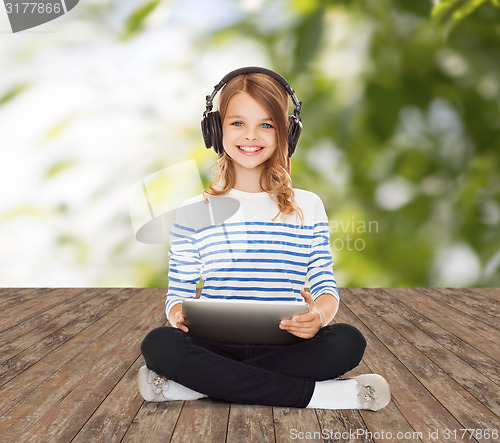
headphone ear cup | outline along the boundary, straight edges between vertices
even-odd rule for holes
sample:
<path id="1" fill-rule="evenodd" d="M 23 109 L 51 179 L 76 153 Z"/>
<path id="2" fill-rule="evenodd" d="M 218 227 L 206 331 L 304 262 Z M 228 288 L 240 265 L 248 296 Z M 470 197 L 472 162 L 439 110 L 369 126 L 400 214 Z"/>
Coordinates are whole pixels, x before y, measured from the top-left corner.
<path id="1" fill-rule="evenodd" d="M 222 145 L 222 127 L 221 122 L 220 115 L 218 111 L 214 111 L 209 113 L 201 119 L 201 123 L 202 133 L 205 145 L 207 149 L 213 148 L 217 154 L 221 153 L 223 148 Z"/>
<path id="2" fill-rule="evenodd" d="M 210 129 L 212 140 L 212 145 L 216 153 L 219 154 L 223 152 L 222 131 L 222 125 L 220 115 L 218 111 L 213 112 L 209 113 L 209 117 Z"/>
<path id="3" fill-rule="evenodd" d="M 202 134 L 206 148 L 209 149 L 212 147 L 212 138 L 209 125 L 209 117 L 206 115 L 204 115 L 201 121 L 201 124 Z"/>
<path id="4" fill-rule="evenodd" d="M 294 152 L 298 142 L 302 129 L 302 124 L 301 119 L 292 114 L 289 118 L 288 142 L 288 156 L 291 157 Z"/>

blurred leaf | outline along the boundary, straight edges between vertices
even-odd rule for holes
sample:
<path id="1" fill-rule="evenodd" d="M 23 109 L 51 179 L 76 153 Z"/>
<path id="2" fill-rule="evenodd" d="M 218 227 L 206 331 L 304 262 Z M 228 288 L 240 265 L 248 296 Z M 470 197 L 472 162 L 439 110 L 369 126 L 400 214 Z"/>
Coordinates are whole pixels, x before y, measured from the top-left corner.
<path id="1" fill-rule="evenodd" d="M 5 104 L 13 99 L 20 94 L 26 89 L 27 89 L 29 85 L 27 84 L 20 84 L 15 86 L 8 91 L 2 96 L 0 98 L 0 106 Z"/>
<path id="2" fill-rule="evenodd" d="M 60 247 L 64 248 L 68 248 L 72 250 L 74 259 L 78 263 L 84 263 L 88 261 L 88 255 L 91 250 L 91 246 L 83 240 L 76 236 L 69 233 L 62 233 L 57 237 L 56 241 Z"/>
<path id="3" fill-rule="evenodd" d="M 49 168 L 45 174 L 44 178 L 46 179 L 51 178 L 70 168 L 76 164 L 77 162 L 74 160 L 65 160 L 58 162 L 53 165 Z"/>
<path id="4" fill-rule="evenodd" d="M 298 13 L 304 15 L 308 15 L 312 13 L 318 9 L 321 3 L 320 0 L 292 0 L 291 5 L 294 10 Z"/>
<path id="5" fill-rule="evenodd" d="M 402 102 L 403 98 L 399 92 L 399 88 L 393 86 L 389 88 L 379 84 L 372 83 L 367 85 L 366 93 L 367 101 L 375 105 L 373 109 L 367 108 L 368 112 L 368 123 L 373 134 L 376 134 L 381 140 L 385 140 L 391 136 L 397 123 L 400 110 L 403 104 Z"/>
<path id="6" fill-rule="evenodd" d="M 451 0 L 431 1 L 386 0 L 288 0 L 272 2 L 284 12 L 265 15 L 271 2 L 249 2 L 254 6 L 225 25 L 213 26 L 213 31 L 189 29 L 188 49 L 179 58 L 160 60 L 159 66 L 173 72 L 181 65 L 188 71 L 210 54 L 213 68 L 232 62 L 220 48 L 244 41 L 256 51 L 241 56 L 265 60 L 288 79 L 304 103 L 303 113 L 304 129 L 292 163 L 293 186 L 314 192 L 322 198 L 331 223 L 356 219 L 376 221 L 379 229 L 365 233 L 349 230 L 333 232 L 331 239 L 340 286 L 426 286 L 437 283 L 433 271 L 439 251 L 453 244 L 469 244 L 484 268 L 500 251 L 500 124 L 500 81 L 500 0 Z M 107 263 L 114 274 L 88 284 L 120 284 L 122 272 L 113 269 L 114 261 L 127 264 L 126 282 L 134 281 L 137 286 L 167 286 L 168 248 L 156 255 L 153 249 L 138 248 L 127 217 L 117 214 L 112 215 L 113 237 L 104 243 L 85 239 L 88 249 L 77 240 L 80 234 L 60 232 L 60 221 L 74 217 L 78 209 L 90 214 L 99 212 L 105 190 L 122 183 L 124 168 L 111 168 L 79 209 L 67 201 L 41 206 L 37 192 L 0 216 L 0 221 L 14 225 L 19 221 L 48 222 L 59 240 L 54 246 L 53 256 L 65 258 L 67 269 L 94 266 L 96 257 Z M 152 19 L 170 0 L 156 1 L 141 0 L 123 22 L 122 46 L 134 46 L 131 37 L 147 32 Z M 214 152 L 204 149 L 197 121 L 190 130 L 177 127 L 177 133 L 186 143 L 185 158 L 196 158 L 205 187 L 212 179 Z M 409 201 L 394 209 L 385 209 L 377 196 L 380 184 L 394 175 L 411 182 L 414 193 Z M 98 31 L 113 34 L 113 26 L 107 26 L 117 7 L 86 5 L 91 22 L 101 24 Z M 67 150 L 57 150 L 58 159 L 41 171 L 49 178 L 66 176 L 73 163 Z M 48 145 L 67 128 L 69 116 L 62 120 L 48 121 L 41 131 Z M 488 277 L 478 276 L 475 285 L 500 286 L 500 276 L 497 265 Z M 21 94 L 26 85 L 2 89 L 1 105 Z M 153 155 L 147 166 L 152 171 L 164 168 L 166 160 L 163 154 Z M 189 2 L 175 2 L 191 19 L 203 19 L 197 10 L 187 11 Z M 21 45 L 11 60 L 21 66 L 27 58 Z M 436 99 L 448 102 L 451 112 L 435 109 L 430 106 Z M 404 188 L 396 186 L 382 198 L 395 201 Z M 437 31 L 450 29 L 458 23 L 460 29 L 443 39 Z M 364 250 L 349 250 L 348 240 L 357 241 Z M 89 50 L 82 42 L 71 50 Z M 87 108 L 78 109 L 78 119 L 86 115 Z M 46 183 L 39 181 L 41 191 Z"/>
<path id="7" fill-rule="evenodd" d="M 429 1 L 416 1 L 398 0 L 394 0 L 394 4 L 399 8 L 415 14 L 422 17 L 428 18 L 430 14 L 432 7 L 432 3 Z"/>
<path id="8" fill-rule="evenodd" d="M 144 22 L 147 18 L 154 10 L 159 4 L 162 0 L 155 0 L 147 2 L 138 8 L 131 14 L 130 14 L 125 23 L 125 28 L 122 34 L 122 39 L 125 40 L 138 33 L 143 29 Z"/>
<path id="9" fill-rule="evenodd" d="M 412 149 L 412 150 L 405 152 L 397 159 L 395 168 L 399 171 L 402 176 L 413 182 L 417 181 L 428 174 L 432 170 L 429 158 L 422 150 L 416 149 Z"/>
<path id="10" fill-rule="evenodd" d="M 431 17 L 435 23 L 446 27 L 446 31 L 448 32 L 462 20 L 473 12 L 485 3 L 490 2 L 498 8 L 500 5 L 500 0 L 437 0 L 435 5 L 431 11 Z"/>
<path id="11" fill-rule="evenodd" d="M 315 12 L 305 17 L 300 25 L 295 31 L 296 42 L 294 52 L 294 62 L 295 60 L 294 70 L 297 71 L 305 70 L 309 64 L 314 58 L 322 47 L 321 42 L 323 36 L 324 12 L 324 8 L 318 8 Z"/>
<path id="12" fill-rule="evenodd" d="M 0 214 L 0 220 L 4 220 L 13 218 L 22 217 L 39 218 L 45 216 L 49 214 L 48 210 L 39 206 L 32 204 L 22 205 L 11 209 L 4 212 Z"/>
<path id="13" fill-rule="evenodd" d="M 48 129 L 43 137 L 43 141 L 45 142 L 49 142 L 53 139 L 55 138 L 63 132 L 69 124 L 75 117 L 75 115 L 73 115 L 69 114 L 64 116 L 61 121 L 57 123 Z"/>

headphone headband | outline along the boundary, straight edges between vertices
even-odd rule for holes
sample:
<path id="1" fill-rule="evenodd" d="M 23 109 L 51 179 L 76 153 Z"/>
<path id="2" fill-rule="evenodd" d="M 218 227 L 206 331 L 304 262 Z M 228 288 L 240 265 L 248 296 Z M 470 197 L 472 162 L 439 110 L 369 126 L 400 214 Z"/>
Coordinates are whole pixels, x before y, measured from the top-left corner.
<path id="1" fill-rule="evenodd" d="M 214 90 L 211 95 L 206 95 L 206 109 L 204 115 L 205 115 L 212 111 L 213 107 L 213 101 L 217 93 L 232 79 L 240 75 L 252 73 L 260 73 L 265 74 L 273 78 L 281 84 L 290 96 L 294 104 L 294 115 L 299 118 L 302 107 L 302 102 L 296 97 L 295 92 L 291 87 L 284 77 L 274 71 L 265 68 L 252 66 L 250 67 L 245 67 L 234 70 L 225 75 L 218 84 L 214 86 Z"/>
<path id="2" fill-rule="evenodd" d="M 283 86 L 283 87 L 290 96 L 294 104 L 294 114 L 289 117 L 288 140 L 288 156 L 291 157 L 296 147 L 302 128 L 302 124 L 300 116 L 302 108 L 302 102 L 296 97 L 295 92 L 288 83 L 283 76 L 271 70 L 260 67 L 244 67 L 232 71 L 225 75 L 219 83 L 214 88 L 214 90 L 211 94 L 206 96 L 206 109 L 203 114 L 202 122 L 201 122 L 203 138 L 207 149 L 214 147 L 215 152 L 219 154 L 223 152 L 222 137 L 222 125 L 219 113 L 218 111 L 212 111 L 213 105 L 213 101 L 217 93 L 232 79 L 240 75 L 252 73 L 261 73 L 270 76 Z"/>

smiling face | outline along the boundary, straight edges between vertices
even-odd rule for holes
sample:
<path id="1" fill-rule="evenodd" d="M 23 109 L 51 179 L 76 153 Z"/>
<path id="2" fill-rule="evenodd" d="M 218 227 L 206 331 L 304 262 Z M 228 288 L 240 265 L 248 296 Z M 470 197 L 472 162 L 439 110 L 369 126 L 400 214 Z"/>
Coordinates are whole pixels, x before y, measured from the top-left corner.
<path id="1" fill-rule="evenodd" d="M 235 171 L 237 175 L 244 170 L 262 170 L 264 164 L 272 155 L 276 149 L 277 143 L 277 136 L 274 123 L 266 109 L 248 94 L 243 91 L 234 95 L 229 101 L 222 125 L 224 150 L 233 161 Z"/>

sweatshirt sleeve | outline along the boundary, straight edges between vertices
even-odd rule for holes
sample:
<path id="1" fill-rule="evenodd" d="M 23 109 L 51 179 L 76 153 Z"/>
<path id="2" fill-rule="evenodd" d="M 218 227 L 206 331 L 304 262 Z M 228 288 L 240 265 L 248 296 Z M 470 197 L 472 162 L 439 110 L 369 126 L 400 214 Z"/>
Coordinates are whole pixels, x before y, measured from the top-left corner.
<path id="1" fill-rule="evenodd" d="M 195 297 L 196 291 L 196 285 L 199 281 L 201 270 L 201 260 L 200 255 L 195 238 L 195 230 L 176 221 L 170 232 L 171 247 L 169 251 L 169 264 L 168 281 L 169 281 L 165 307 L 167 318 L 173 306 L 182 302 L 183 299 L 191 298 Z"/>
<path id="2" fill-rule="evenodd" d="M 328 293 L 334 295 L 339 301 L 339 293 L 333 273 L 333 262 L 330 245 L 329 224 L 325 209 L 323 203 L 318 196 L 314 211 L 314 223 L 312 244 L 311 248 L 307 273 L 307 277 L 309 281 L 311 295 L 314 300 L 323 294 Z"/>

